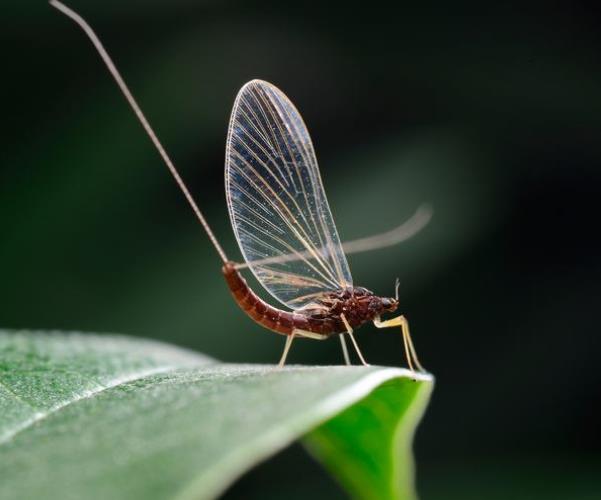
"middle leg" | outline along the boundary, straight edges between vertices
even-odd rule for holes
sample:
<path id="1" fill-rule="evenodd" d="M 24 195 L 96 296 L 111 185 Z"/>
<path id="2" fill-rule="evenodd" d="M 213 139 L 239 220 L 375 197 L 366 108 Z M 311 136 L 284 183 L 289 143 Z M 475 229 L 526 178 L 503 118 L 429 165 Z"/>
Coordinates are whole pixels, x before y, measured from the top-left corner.
<path id="1" fill-rule="evenodd" d="M 347 347 L 346 342 L 344 338 L 344 334 L 339 334 L 339 336 L 343 353 L 344 359 L 347 366 L 351 365 Z"/>
<path id="2" fill-rule="evenodd" d="M 364 366 L 369 366 L 367 362 L 365 360 L 353 335 L 353 330 L 351 326 L 343 313 L 342 315 L 341 313 L 340 317 L 344 324 L 350 337 L 356 351 L 361 361 Z"/>

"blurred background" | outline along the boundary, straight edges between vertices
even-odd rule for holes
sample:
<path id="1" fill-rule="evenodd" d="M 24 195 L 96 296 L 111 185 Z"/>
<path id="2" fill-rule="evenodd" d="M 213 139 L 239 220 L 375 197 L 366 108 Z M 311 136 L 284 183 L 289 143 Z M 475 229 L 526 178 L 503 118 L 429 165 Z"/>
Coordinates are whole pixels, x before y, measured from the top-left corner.
<path id="1" fill-rule="evenodd" d="M 436 392 L 416 438 L 418 484 L 422 499 L 588 499 L 601 497 L 599 332 L 600 278 L 599 199 L 601 195 L 601 19 L 592 2 L 547 1 L 478 7 L 471 3 L 349 3 L 307 6 L 291 2 L 203 2 L 198 0 L 94 1 L 72 0 L 67 3 L 84 15 L 101 36 L 228 253 L 240 259 L 227 214 L 223 185 L 224 144 L 231 105 L 240 86 L 254 77 L 274 82 L 296 103 L 311 131 L 329 200 L 343 241 L 386 230 L 402 222 L 424 201 L 434 206 L 434 218 L 422 233 L 401 246 L 349 257 L 355 283 L 391 296 L 397 275 L 401 281 L 401 308 L 411 322 L 414 340 L 422 361 L 437 377 Z M 115 332 L 159 339 L 195 349 L 225 361 L 271 363 L 279 358 L 284 340 L 251 323 L 230 299 L 216 254 L 163 164 L 81 30 L 42 1 L 5 0 L 0 21 L 3 108 L 0 157 L 0 326 L 5 327 Z M 297 444 L 250 473 L 227 493 L 229 498 L 345 498 L 342 492 Z M 370 363 L 400 365 L 404 360 L 400 335 L 366 326 L 357 337 Z M 289 357 L 292 363 L 341 364 L 338 342 L 297 342 Z"/>

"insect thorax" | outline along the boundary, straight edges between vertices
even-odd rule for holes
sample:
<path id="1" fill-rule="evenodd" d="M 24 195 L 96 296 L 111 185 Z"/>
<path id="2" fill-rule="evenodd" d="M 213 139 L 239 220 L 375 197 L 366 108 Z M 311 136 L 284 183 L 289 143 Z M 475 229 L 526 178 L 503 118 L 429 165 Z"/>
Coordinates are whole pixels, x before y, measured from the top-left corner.
<path id="1" fill-rule="evenodd" d="M 332 318 L 338 319 L 343 314 L 353 328 L 360 326 L 364 323 L 372 320 L 379 315 L 385 310 L 382 298 L 377 296 L 372 292 L 362 287 L 347 287 L 347 288 L 334 291 L 323 295 L 317 299 L 313 305 L 309 307 L 303 312 L 313 319 Z"/>

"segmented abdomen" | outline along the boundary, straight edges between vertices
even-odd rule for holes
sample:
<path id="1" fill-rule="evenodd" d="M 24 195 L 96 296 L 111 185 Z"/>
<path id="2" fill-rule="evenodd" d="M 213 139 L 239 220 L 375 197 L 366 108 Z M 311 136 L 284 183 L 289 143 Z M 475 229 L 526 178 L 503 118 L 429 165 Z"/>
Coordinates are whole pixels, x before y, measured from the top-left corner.
<path id="1" fill-rule="evenodd" d="M 327 336 L 337 332 L 337 321 L 333 318 L 315 319 L 296 312 L 290 312 L 278 309 L 268 304 L 260 298 L 251 290 L 246 281 L 235 268 L 233 262 L 228 262 L 221 268 L 224 276 L 234 298 L 244 312 L 256 322 L 273 331 L 285 335 L 290 335 L 296 329 L 308 331 Z"/>

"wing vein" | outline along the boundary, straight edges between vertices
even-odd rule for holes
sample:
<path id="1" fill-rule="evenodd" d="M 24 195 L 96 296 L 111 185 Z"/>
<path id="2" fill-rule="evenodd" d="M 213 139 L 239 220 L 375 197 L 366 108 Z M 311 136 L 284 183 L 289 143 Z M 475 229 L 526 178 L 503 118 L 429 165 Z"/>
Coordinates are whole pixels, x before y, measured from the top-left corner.
<path id="1" fill-rule="evenodd" d="M 265 81 L 253 80 L 242 87 L 235 101 L 228 131 L 225 174 L 228 209 L 235 235 L 248 267 L 269 293 L 284 304 L 294 309 L 314 307 L 316 297 L 353 284 L 352 280 L 327 200 L 310 136 L 300 115 L 294 106 L 280 90 Z"/>

